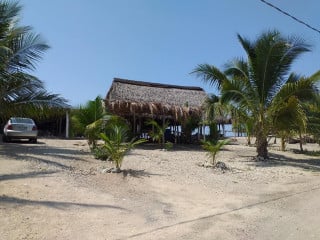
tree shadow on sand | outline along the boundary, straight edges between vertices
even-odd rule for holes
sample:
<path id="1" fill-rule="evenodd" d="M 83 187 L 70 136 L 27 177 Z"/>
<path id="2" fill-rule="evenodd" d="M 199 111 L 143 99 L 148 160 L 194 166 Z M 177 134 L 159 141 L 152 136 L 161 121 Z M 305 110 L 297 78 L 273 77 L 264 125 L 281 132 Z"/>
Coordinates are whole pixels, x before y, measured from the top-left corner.
<path id="1" fill-rule="evenodd" d="M 3 195 L 1 196 L 0 197 L 0 201 L 1 205 L 7 204 L 17 206 L 22 206 L 20 205 L 27 206 L 41 206 L 63 210 L 65 210 L 72 207 L 95 208 L 110 208 L 119 210 L 123 210 L 130 211 L 126 209 L 118 206 L 117 206 L 105 204 L 92 204 L 84 203 L 68 202 L 48 201 L 40 201 L 25 199 Z"/>
<path id="2" fill-rule="evenodd" d="M 301 159 L 296 159 L 287 157 L 281 154 L 269 153 L 270 159 L 266 161 L 255 161 L 254 164 L 258 167 L 266 167 L 285 166 L 289 166 L 311 171 L 320 172 L 320 159 L 315 158 Z"/>
<path id="3" fill-rule="evenodd" d="M 62 147 L 53 147 L 43 144 L 44 145 L 32 144 L 24 144 L 13 142 L 9 142 L 11 143 L 0 143 L 0 155 L 2 155 L 14 158 L 20 158 L 26 154 L 41 155 L 47 155 L 55 157 L 59 157 L 63 156 L 64 159 L 69 160 L 75 160 L 86 161 L 81 158 L 75 156 L 78 155 L 83 155 L 88 154 L 75 149 L 70 149 Z"/>
<path id="4" fill-rule="evenodd" d="M 72 170 L 72 167 L 69 166 L 69 163 L 76 161 L 82 161 L 86 162 L 89 161 L 84 158 L 88 153 L 81 152 L 80 150 L 74 149 L 70 149 L 62 147 L 52 147 L 44 144 L 40 145 L 36 144 L 24 144 L 18 143 L 12 142 L 14 143 L 0 143 L 0 157 L 3 156 L 7 158 L 7 159 L 11 159 L 19 161 L 33 161 L 46 164 L 60 169 L 67 170 Z M 49 159 L 46 158 L 49 157 Z"/>
<path id="5" fill-rule="evenodd" d="M 30 172 L 18 174 L 8 174 L 0 175 L 0 181 L 13 180 L 18 179 L 31 178 L 42 177 L 47 176 L 58 172 L 56 171 L 42 171 L 38 172 Z"/>

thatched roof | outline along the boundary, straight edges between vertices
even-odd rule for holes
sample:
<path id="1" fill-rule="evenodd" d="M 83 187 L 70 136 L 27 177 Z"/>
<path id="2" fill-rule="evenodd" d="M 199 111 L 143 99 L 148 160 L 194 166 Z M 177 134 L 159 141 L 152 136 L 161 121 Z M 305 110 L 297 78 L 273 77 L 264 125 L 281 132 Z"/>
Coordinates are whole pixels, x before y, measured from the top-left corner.
<path id="1" fill-rule="evenodd" d="M 145 82 L 114 78 L 113 82 L 106 96 L 106 104 L 110 111 L 118 115 L 125 116 L 131 115 L 163 117 L 164 116 L 168 118 L 178 119 L 186 116 L 195 114 L 200 115 L 203 104 L 207 96 L 204 90 L 198 87 L 191 87 Z"/>

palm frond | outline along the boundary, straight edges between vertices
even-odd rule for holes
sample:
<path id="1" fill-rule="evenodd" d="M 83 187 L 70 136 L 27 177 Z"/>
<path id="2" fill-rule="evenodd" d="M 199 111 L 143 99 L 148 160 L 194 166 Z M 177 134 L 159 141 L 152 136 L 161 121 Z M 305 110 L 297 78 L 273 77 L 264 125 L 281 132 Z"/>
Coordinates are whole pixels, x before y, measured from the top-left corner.
<path id="1" fill-rule="evenodd" d="M 248 62 L 241 58 L 237 58 L 239 59 L 234 59 L 234 60 L 226 64 L 225 65 L 225 69 L 226 69 L 224 73 L 228 76 L 239 79 L 239 78 L 244 79 L 249 81 L 250 77 L 249 75 Z"/>
<path id="2" fill-rule="evenodd" d="M 219 69 L 212 65 L 206 64 L 200 64 L 190 73 L 195 75 L 200 78 L 205 82 L 208 83 L 212 86 L 218 87 L 216 88 L 220 90 L 222 82 L 226 79 L 226 78 L 225 74 L 219 70 Z"/>
<path id="3" fill-rule="evenodd" d="M 41 59 L 43 54 L 49 47 L 41 38 L 40 35 L 30 32 L 21 34 L 15 38 L 10 42 L 10 47 L 13 53 L 11 57 L 10 55 L 8 66 L 9 65 L 10 69 L 14 69 L 19 70 L 23 69 L 34 70 L 36 67 L 36 63 Z"/>
<path id="4" fill-rule="evenodd" d="M 254 43 L 250 44 L 250 51 L 246 50 L 248 43 L 241 41 L 246 44 L 243 46 L 248 54 L 248 62 L 250 63 L 251 79 L 250 79 L 257 90 L 262 104 L 268 105 L 273 97 L 286 82 L 287 80 L 286 75 L 287 75 L 294 60 L 303 53 L 309 51 L 309 45 L 302 40 L 294 37 L 285 39 L 279 32 L 275 30 L 263 33 Z"/>

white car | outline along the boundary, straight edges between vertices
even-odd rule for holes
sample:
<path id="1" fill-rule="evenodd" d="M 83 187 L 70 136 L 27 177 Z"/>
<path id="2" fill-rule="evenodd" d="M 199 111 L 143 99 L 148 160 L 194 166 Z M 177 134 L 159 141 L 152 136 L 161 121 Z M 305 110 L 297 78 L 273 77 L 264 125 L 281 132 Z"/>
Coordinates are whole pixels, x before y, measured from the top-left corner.
<path id="1" fill-rule="evenodd" d="M 38 131 L 37 127 L 35 123 L 32 119 L 28 118 L 16 117 L 11 117 L 6 124 L 3 131 L 3 142 L 7 142 L 12 140 L 13 139 L 29 139 L 30 142 L 32 142 L 36 143 L 37 141 Z"/>

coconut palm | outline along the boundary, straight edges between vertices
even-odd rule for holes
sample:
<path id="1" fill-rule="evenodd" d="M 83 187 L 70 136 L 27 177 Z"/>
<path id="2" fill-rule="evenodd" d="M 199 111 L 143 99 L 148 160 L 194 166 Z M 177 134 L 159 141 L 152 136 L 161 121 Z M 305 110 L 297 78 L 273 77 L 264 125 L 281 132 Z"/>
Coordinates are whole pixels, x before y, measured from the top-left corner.
<path id="1" fill-rule="evenodd" d="M 207 151 L 207 155 L 211 158 L 211 162 L 210 164 L 214 167 L 216 164 L 216 157 L 217 153 L 221 150 L 223 146 L 229 143 L 229 140 L 227 139 L 223 140 L 215 141 L 202 141 L 202 145 L 203 149 Z"/>
<path id="2" fill-rule="evenodd" d="M 165 132 L 169 125 L 169 124 L 170 123 L 166 122 L 161 126 L 158 122 L 153 119 L 151 119 L 146 122 L 147 125 L 152 126 L 153 130 L 154 131 L 150 132 L 150 135 L 154 142 L 155 141 L 156 141 L 163 146 L 165 142 Z"/>
<path id="3" fill-rule="evenodd" d="M 39 109 L 43 110 L 43 112 L 47 112 L 51 109 L 57 107 L 59 108 L 64 107 L 68 107 L 65 99 L 56 94 L 52 94 L 46 91 L 43 84 L 40 80 L 33 76 L 28 74 L 19 72 L 20 73 L 16 73 L 8 74 L 5 78 L 0 72 L 0 103 L 1 107 L 0 109 L 1 121 L 5 120 L 9 117 L 16 114 L 23 115 L 28 115 L 35 116 L 39 115 Z"/>
<path id="4" fill-rule="evenodd" d="M 217 107 L 216 106 L 220 99 L 219 98 L 219 97 L 214 94 L 210 94 L 206 99 L 204 103 L 204 115 L 203 124 L 208 125 L 210 130 L 210 139 L 218 139 L 218 134 L 216 118 L 217 111 L 216 110 Z"/>
<path id="5" fill-rule="evenodd" d="M 313 136 L 314 136 L 315 140 L 317 140 L 320 145 L 320 109 L 319 104 L 315 104 L 313 105 L 311 104 L 306 106 L 307 116 L 308 116 L 307 123 L 307 130 L 306 128 L 307 133 Z M 300 150 L 302 150 L 301 147 Z"/>
<path id="6" fill-rule="evenodd" d="M 319 94 L 317 99 L 318 100 L 313 103 L 305 104 L 304 107 L 307 113 L 308 118 L 307 119 L 307 124 L 306 133 L 313 136 L 319 143 L 320 144 L 320 100 L 320 94 Z"/>
<path id="7" fill-rule="evenodd" d="M 221 133 L 221 128 L 224 135 L 224 131 L 225 127 L 224 128 L 225 123 L 230 117 L 230 106 L 226 103 L 221 103 L 220 99 L 217 95 L 211 94 L 206 100 L 204 104 L 204 111 L 205 121 L 204 123 L 209 125 L 210 131 L 210 138 L 213 140 L 217 140 L 219 137 L 219 133 Z"/>
<path id="8" fill-rule="evenodd" d="M 286 143 L 286 139 L 287 139 L 296 133 L 297 134 L 301 135 L 301 132 L 305 132 L 307 117 L 301 105 L 296 97 L 293 96 L 288 99 L 288 101 L 282 104 L 284 105 L 278 108 L 273 119 L 273 128 L 277 134 L 281 139 L 281 150 L 285 152 Z"/>
<path id="9" fill-rule="evenodd" d="M 79 135 L 84 135 L 86 130 L 86 128 L 88 125 L 93 123 L 99 120 L 100 119 L 102 119 L 105 114 L 105 110 L 103 104 L 103 100 L 98 96 L 94 99 L 96 100 L 91 100 L 89 101 L 85 104 L 76 109 L 73 109 L 71 117 L 71 123 L 74 134 Z M 90 127 L 94 129 L 94 124 Z M 95 125 L 99 125 L 99 123 L 96 123 Z M 99 138 L 97 134 L 96 139 Z"/>
<path id="10" fill-rule="evenodd" d="M 125 128 L 127 128 L 127 124 L 126 120 L 119 116 L 113 115 L 111 115 L 105 112 L 99 119 L 85 126 L 85 129 L 84 134 L 88 140 L 88 143 L 92 150 L 96 150 L 96 148 L 100 148 L 97 145 L 97 140 L 101 139 L 100 138 L 100 133 L 104 133 L 104 132 L 108 133 L 108 129 L 112 126 L 114 125 L 121 126 Z"/>
<path id="11" fill-rule="evenodd" d="M 137 140 L 133 138 L 134 139 L 129 140 L 129 132 L 130 132 L 128 127 L 120 124 L 110 124 L 108 128 L 107 134 L 103 133 L 100 134 L 101 137 L 104 142 L 104 143 L 103 147 L 109 156 L 110 160 L 114 162 L 115 164 L 115 172 L 121 172 L 121 167 L 124 157 L 133 147 L 146 141 L 145 139 L 139 139 Z"/>
<path id="12" fill-rule="evenodd" d="M 204 105 L 205 109 L 205 113 L 206 121 L 209 123 L 215 120 L 216 116 L 216 105 L 219 101 L 220 100 L 218 96 L 214 94 L 210 94 L 206 100 L 205 101 Z"/>
<path id="13" fill-rule="evenodd" d="M 316 103 L 318 94 L 316 89 L 315 84 L 320 78 L 320 71 L 319 71 L 309 77 L 301 77 L 298 75 L 292 73 L 289 77 L 287 83 L 283 86 L 275 97 L 273 103 L 270 108 L 270 114 L 272 118 L 272 125 L 279 134 L 280 132 L 281 140 L 281 149 L 285 151 L 285 139 L 294 133 L 298 134 L 300 138 L 300 148 L 302 152 L 302 134 L 306 132 L 308 120 L 308 112 L 306 108 L 307 104 Z"/>
<path id="14" fill-rule="evenodd" d="M 49 47 L 41 38 L 40 34 L 35 34 L 30 26 L 19 26 L 18 18 L 20 14 L 22 9 L 18 2 L 0 1 L 0 46 L 1 72 L 20 72 L 26 70 L 34 70 L 36 67 L 36 63 L 41 59 L 43 54 Z"/>
<path id="15" fill-rule="evenodd" d="M 251 41 L 238 35 L 238 40 L 247 54 L 247 60 L 240 58 L 234 60 L 226 65 L 225 71 L 221 71 L 216 67 L 206 64 L 199 65 L 193 72 L 208 82 L 217 86 L 221 91 L 221 100 L 233 103 L 239 108 L 244 108 L 253 119 L 255 119 L 254 130 L 256 137 L 256 141 L 257 155 L 258 159 L 268 159 L 267 137 L 272 125 L 272 117 L 278 106 L 287 101 L 291 96 L 296 96 L 300 101 L 316 97 L 315 77 L 313 80 L 301 79 L 295 82 L 290 82 L 289 73 L 293 62 L 303 53 L 310 51 L 310 46 L 301 39 L 294 37 L 285 38 L 277 31 L 268 31 L 259 36 L 256 41 Z"/>
<path id="16" fill-rule="evenodd" d="M 245 132 L 246 134 L 247 141 L 247 145 L 251 145 L 251 139 L 253 132 L 254 119 L 250 115 L 245 108 L 240 108 L 235 105 L 236 106 L 231 105 L 231 112 L 232 126 L 235 132 L 238 132 L 238 136 L 240 132 Z"/>
<path id="17" fill-rule="evenodd" d="M 37 62 L 41 59 L 43 54 L 49 47 L 42 39 L 40 35 L 33 33 L 32 28 L 28 26 L 18 26 L 18 17 L 21 11 L 21 7 L 18 2 L 0 1 L 0 106 L 0 114 L 3 120 L 9 116 L 17 113 L 21 113 L 21 109 L 28 110 L 28 109 L 52 107 L 66 107 L 66 100 L 55 94 L 48 93 L 45 89 L 43 83 L 35 77 L 26 72 L 35 70 Z"/>

